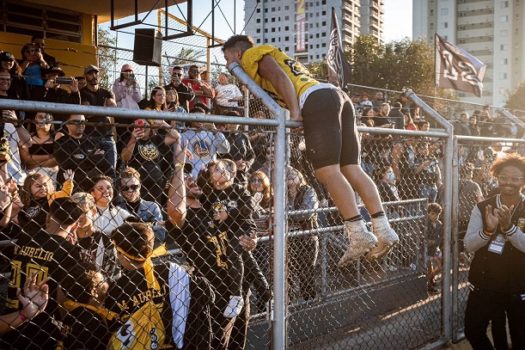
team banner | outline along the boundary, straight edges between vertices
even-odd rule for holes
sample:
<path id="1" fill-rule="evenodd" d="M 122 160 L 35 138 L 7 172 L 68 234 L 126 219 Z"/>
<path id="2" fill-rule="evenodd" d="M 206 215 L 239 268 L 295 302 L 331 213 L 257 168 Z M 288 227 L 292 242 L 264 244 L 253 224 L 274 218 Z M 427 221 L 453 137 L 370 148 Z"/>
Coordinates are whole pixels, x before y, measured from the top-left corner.
<path id="1" fill-rule="evenodd" d="M 332 6 L 332 20 L 330 38 L 328 53 L 326 57 L 328 69 L 328 81 L 336 86 L 343 87 L 350 82 L 351 70 L 350 64 L 345 60 L 337 18 L 335 10 Z"/>
<path id="2" fill-rule="evenodd" d="M 482 82 L 486 69 L 486 65 L 477 58 L 473 56 L 463 49 L 452 44 L 436 34 L 436 86 L 442 88 L 448 88 L 473 94 L 479 97 L 482 96 L 483 83 Z"/>

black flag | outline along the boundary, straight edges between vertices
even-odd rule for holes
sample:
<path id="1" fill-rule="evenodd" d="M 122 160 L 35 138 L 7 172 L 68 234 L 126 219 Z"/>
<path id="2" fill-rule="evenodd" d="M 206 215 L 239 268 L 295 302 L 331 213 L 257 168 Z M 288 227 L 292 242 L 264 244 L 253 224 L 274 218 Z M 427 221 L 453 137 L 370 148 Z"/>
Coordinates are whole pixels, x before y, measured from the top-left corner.
<path id="1" fill-rule="evenodd" d="M 351 65 L 345 60 L 337 18 L 334 8 L 332 6 L 332 20 L 330 38 L 328 52 L 326 57 L 328 69 L 328 81 L 333 84 L 342 88 L 348 83 L 350 82 L 351 72 Z"/>
<path id="2" fill-rule="evenodd" d="M 482 82 L 486 69 L 486 65 L 463 49 L 452 44 L 436 34 L 435 43 L 436 41 L 436 86 L 442 88 L 449 88 L 460 91 L 471 93 L 481 98 L 483 86 Z"/>

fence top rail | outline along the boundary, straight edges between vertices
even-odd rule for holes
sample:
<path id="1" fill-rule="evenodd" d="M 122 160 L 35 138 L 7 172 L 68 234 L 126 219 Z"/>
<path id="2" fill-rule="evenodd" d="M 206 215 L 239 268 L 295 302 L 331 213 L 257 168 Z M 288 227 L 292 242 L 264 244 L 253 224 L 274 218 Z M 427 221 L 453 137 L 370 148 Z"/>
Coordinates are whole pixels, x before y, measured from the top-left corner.
<path id="1" fill-rule="evenodd" d="M 399 129 L 395 129 L 376 127 L 365 127 L 359 126 L 358 129 L 361 132 L 365 132 L 375 134 L 401 135 L 406 136 L 413 136 L 434 137 L 445 138 L 451 135 L 444 131 L 416 131 Z"/>
<path id="2" fill-rule="evenodd" d="M 142 110 L 136 110 L 114 107 L 106 107 L 66 104 L 35 101 L 27 101 L 7 99 L 0 99 L 0 109 L 10 109 L 35 112 L 44 111 L 54 113 L 62 113 L 107 116 L 128 119 L 135 119 L 140 118 L 169 120 L 191 122 L 208 122 L 230 124 L 273 126 L 279 125 L 278 121 L 274 119 L 265 119 L 245 118 L 233 116 L 227 116 L 174 112 L 165 112 Z"/>
<path id="3" fill-rule="evenodd" d="M 499 142 L 510 143 L 508 142 L 517 143 L 525 143 L 525 139 L 507 138 L 487 137 L 473 136 L 457 135 L 454 137 L 456 137 L 458 141 L 489 142 Z"/>

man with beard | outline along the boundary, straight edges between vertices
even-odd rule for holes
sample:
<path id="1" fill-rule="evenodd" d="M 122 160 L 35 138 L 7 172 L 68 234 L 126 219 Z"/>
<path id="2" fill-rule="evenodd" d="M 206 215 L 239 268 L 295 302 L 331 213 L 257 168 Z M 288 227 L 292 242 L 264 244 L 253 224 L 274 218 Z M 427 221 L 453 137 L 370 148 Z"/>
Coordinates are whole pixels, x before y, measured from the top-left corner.
<path id="1" fill-rule="evenodd" d="M 209 102 L 214 96 L 214 89 L 209 85 L 207 81 L 203 81 L 200 76 L 199 67 L 196 65 L 191 65 L 188 72 L 189 78 L 183 79 L 183 84 L 190 88 L 194 91 L 196 98 L 190 101 L 189 105 L 190 111 L 196 107 L 197 103 L 200 103 L 208 108 L 211 106 Z"/>
<path id="2" fill-rule="evenodd" d="M 89 122 L 100 124 L 95 126 L 87 126 L 84 132 L 90 136 L 98 138 L 100 147 L 104 152 L 104 157 L 112 167 L 110 177 L 115 178 L 115 172 L 117 160 L 117 151 L 113 133 L 113 128 L 110 124 L 114 121 L 109 116 L 86 116 Z M 80 90 L 82 104 L 87 105 L 96 106 L 117 107 L 113 93 L 99 86 L 99 68 L 93 65 L 88 65 L 83 72 L 86 79 L 87 85 Z"/>
<path id="3" fill-rule="evenodd" d="M 85 191 L 89 190 L 91 185 L 91 178 L 95 175 L 102 173 L 107 174 L 111 174 L 111 167 L 104 156 L 105 152 L 99 144 L 98 140 L 85 134 L 85 119 L 84 115 L 78 114 L 70 114 L 66 121 L 65 128 L 67 132 L 64 136 L 58 138 L 55 142 L 53 155 L 59 166 L 59 171 L 57 178 L 57 182 L 63 182 L 63 173 L 65 169 L 76 169 L 76 176 L 75 180 L 80 188 Z"/>
<path id="4" fill-rule="evenodd" d="M 178 94 L 179 99 L 179 103 L 188 113 L 190 110 L 189 103 L 195 99 L 195 94 L 191 87 L 187 86 L 182 83 L 183 73 L 183 69 L 179 66 L 175 66 L 172 70 L 172 76 L 171 83 L 163 87 L 167 90 L 174 87 Z"/>
<path id="5" fill-rule="evenodd" d="M 213 348 L 232 349 L 244 349 L 245 332 L 249 317 L 249 310 L 247 306 L 242 313 L 242 303 L 239 295 L 242 281 L 242 261 L 234 261 L 230 242 L 226 242 L 227 238 L 223 233 L 216 230 L 218 224 L 213 219 L 207 220 L 211 215 L 208 209 L 200 201 L 203 191 L 191 176 L 191 166 L 183 163 L 184 158 L 182 155 L 182 162 L 176 164 L 175 173 L 170 186 L 169 199 L 167 208 L 169 219 L 166 225 L 168 232 L 179 245 L 191 265 L 196 268 L 197 272 L 207 277 L 216 289 L 216 303 L 212 312 L 212 318 L 215 338 Z M 244 235 L 238 238 L 238 243 L 245 251 L 250 251 L 256 248 L 256 240 L 250 236 Z M 225 247 L 229 252 L 223 251 Z"/>
<path id="6" fill-rule="evenodd" d="M 506 312 L 513 349 L 525 349 L 525 260 L 525 197 L 520 193 L 525 185 L 525 157 L 515 153 L 497 158 L 492 165 L 491 172 L 498 180 L 500 192 L 477 204 L 473 209 L 464 240 L 466 251 L 474 254 L 469 273 L 470 291 L 465 312 L 465 335 L 474 349 L 494 349 L 487 335 L 488 324 L 500 319 Z"/>

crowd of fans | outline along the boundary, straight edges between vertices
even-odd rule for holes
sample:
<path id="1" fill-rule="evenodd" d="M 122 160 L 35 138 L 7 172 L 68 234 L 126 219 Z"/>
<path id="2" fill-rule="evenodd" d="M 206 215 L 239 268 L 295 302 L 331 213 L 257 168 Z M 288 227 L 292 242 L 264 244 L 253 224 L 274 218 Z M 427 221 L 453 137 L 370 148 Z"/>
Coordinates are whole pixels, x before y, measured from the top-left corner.
<path id="1" fill-rule="evenodd" d="M 61 344 L 67 349 L 82 347 L 93 349 L 134 341 L 170 343 L 179 348 L 244 348 L 250 314 L 250 287 L 254 293 L 256 310 L 265 311 L 271 299 L 269 257 L 254 253 L 256 237 L 273 235 L 268 219 L 272 209 L 270 134 L 260 127 L 241 132 L 236 124 L 186 123 L 149 119 L 128 120 L 77 114 L 28 113 L 3 109 L 0 125 L 0 223 L 3 239 L 16 240 L 15 247 L 3 251 L 4 263 L 10 263 L 11 278 L 5 314 L 21 310 L 2 341 L 16 347 L 37 348 Z M 207 72 L 192 64 L 186 74 L 182 66 L 171 67 L 171 84 L 153 88 L 149 97 L 144 99 L 131 64 L 125 64 L 110 91 L 99 85 L 99 67 L 85 66 L 83 77 L 66 77 L 54 58 L 45 53 L 45 41 L 34 37 L 31 43 L 23 46 L 19 61 L 9 52 L 0 52 L 0 98 L 4 98 L 147 110 L 242 116 L 243 93 L 227 73 L 221 73 L 215 86 L 208 81 Z M 435 290 L 442 227 L 439 222 L 443 153 L 442 144 L 429 139 L 362 134 L 362 168 L 376 180 L 383 202 L 420 198 L 429 199 L 428 240 L 430 291 Z M 287 169 L 288 210 L 308 210 L 289 216 L 289 231 L 317 229 L 322 221 L 314 210 L 328 203 L 325 192 L 315 182 L 303 155 L 304 144 L 294 138 L 291 166 Z M 352 96 L 362 125 L 426 131 L 431 126 L 413 105 L 403 98 L 391 105 L 379 91 L 371 101 L 366 94 Z M 319 247 L 317 234 L 293 236 L 289 241 L 290 299 L 307 301 L 316 298 L 315 268 Z M 466 200 L 462 208 L 467 218 L 472 206 L 495 187 L 485 170 L 498 150 L 464 146 L 459 160 L 463 168 L 462 186 L 476 198 Z M 158 304 L 166 335 L 151 333 L 146 341 L 132 331 L 140 322 L 139 312 L 151 302 Z M 491 118 L 485 110 L 478 116 L 461 115 L 465 134 L 491 136 Z M 26 297 L 16 292 L 26 284 L 41 291 L 46 280 L 49 286 L 49 303 L 28 314 Z M 152 268 L 151 258 L 174 244 L 185 255 L 180 264 L 159 262 Z M 401 206 L 393 206 L 389 217 L 403 215 Z M 266 118 L 265 111 L 258 109 L 252 117 Z"/>

